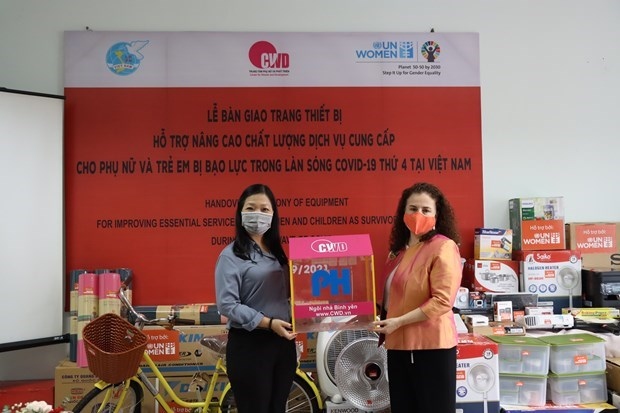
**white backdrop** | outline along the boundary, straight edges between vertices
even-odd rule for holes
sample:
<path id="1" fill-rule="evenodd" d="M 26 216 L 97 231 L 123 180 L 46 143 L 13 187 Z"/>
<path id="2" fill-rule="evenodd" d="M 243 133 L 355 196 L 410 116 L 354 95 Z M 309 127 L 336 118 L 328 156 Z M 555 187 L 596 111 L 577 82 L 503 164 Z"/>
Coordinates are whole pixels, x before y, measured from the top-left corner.
<path id="1" fill-rule="evenodd" d="M 0 347 L 9 348 L 26 341 L 31 344 L 62 341 L 63 329 L 63 167 L 63 116 L 64 100 L 58 96 L 40 96 L 31 94 L 0 91 L 0 176 L 4 177 L 0 187 L 3 199 L 0 203 L 0 261 L 2 265 L 2 287 L 0 291 L 0 314 L 5 315 L 0 332 Z"/>
<path id="2" fill-rule="evenodd" d="M 485 227 L 508 227 L 508 199 L 523 196 L 564 196 L 567 221 L 620 221 L 620 192 L 616 190 L 620 129 L 620 48 L 616 46 L 620 35 L 620 3 L 616 0 L 550 0 L 543 2 L 532 0 L 503 1 L 499 0 L 387 0 L 380 2 L 369 0 L 318 0 L 310 2 L 230 0 L 225 2 L 146 0 L 119 1 L 73 0 L 0 0 L 0 55 L 13 57 L 0 60 L 0 86 L 61 95 L 63 91 L 62 42 L 64 30 L 105 30 L 166 31 L 330 31 L 345 32 L 413 31 L 478 32 L 480 36 Z M 47 358 L 36 359 L 28 350 L 20 351 L 17 358 L 0 354 L 1 378 L 51 377 L 58 358 L 48 354 Z M 26 360 L 37 367 L 25 369 L 19 360 Z"/>

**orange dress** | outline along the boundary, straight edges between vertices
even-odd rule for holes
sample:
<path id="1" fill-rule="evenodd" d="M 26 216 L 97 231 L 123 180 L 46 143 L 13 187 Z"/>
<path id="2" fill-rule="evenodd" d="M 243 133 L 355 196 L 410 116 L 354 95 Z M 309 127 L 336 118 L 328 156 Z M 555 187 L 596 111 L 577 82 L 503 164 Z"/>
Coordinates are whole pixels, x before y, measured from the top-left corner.
<path id="1" fill-rule="evenodd" d="M 385 337 L 385 348 L 393 350 L 414 350 L 451 348 L 457 345 L 457 334 L 453 316 L 452 308 L 462 277 L 460 254 L 457 244 L 452 240 L 442 235 L 437 235 L 428 241 L 420 243 L 404 251 L 390 285 L 387 318 L 398 317 L 420 307 L 428 319 L 424 321 L 406 324 Z"/>

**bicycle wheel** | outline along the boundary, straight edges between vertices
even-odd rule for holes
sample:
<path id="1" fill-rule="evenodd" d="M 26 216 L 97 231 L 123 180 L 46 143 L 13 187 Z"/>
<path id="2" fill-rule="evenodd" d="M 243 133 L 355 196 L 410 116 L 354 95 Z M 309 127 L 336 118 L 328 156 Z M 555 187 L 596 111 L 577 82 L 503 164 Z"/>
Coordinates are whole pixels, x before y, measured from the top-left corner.
<path id="1" fill-rule="evenodd" d="M 123 387 L 123 383 L 116 385 L 109 384 L 102 389 L 95 387 L 81 399 L 73 409 L 72 413 L 110 413 L 114 411 L 118 405 Z M 141 413 L 141 403 L 143 399 L 143 391 L 142 386 L 137 382 L 131 381 L 124 400 L 117 413 Z M 101 406 L 105 398 L 109 393 L 109 399 L 105 406 Z"/>
<path id="2" fill-rule="evenodd" d="M 319 407 L 317 398 L 321 395 L 316 394 L 310 385 L 299 376 L 295 375 L 289 396 L 287 401 L 286 412 L 289 413 L 319 413 Z M 222 395 L 220 407 L 222 413 L 237 413 L 237 409 L 233 393 L 231 388 L 227 388 L 229 389 Z"/>
<path id="3" fill-rule="evenodd" d="M 297 375 L 294 378 L 293 384 L 291 388 L 287 402 L 286 412 L 295 413 L 319 413 L 319 408 L 318 402 L 317 398 L 321 395 L 315 393 L 310 385 L 303 379 Z"/>

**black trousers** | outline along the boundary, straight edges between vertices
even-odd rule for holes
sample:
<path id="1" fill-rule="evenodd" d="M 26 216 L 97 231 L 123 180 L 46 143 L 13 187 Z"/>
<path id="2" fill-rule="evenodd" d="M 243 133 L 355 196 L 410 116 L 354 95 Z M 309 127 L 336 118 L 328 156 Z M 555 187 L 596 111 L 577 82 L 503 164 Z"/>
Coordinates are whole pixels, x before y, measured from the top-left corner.
<path id="1" fill-rule="evenodd" d="M 424 350 L 407 351 L 403 350 L 388 350 L 388 370 L 391 413 L 454 413 L 456 409 L 456 347 L 448 349 Z"/>
<path id="2" fill-rule="evenodd" d="M 284 413 L 289 392 L 291 388 L 297 365 L 297 361 L 295 341 L 283 338 L 268 330 L 258 329 L 251 331 L 232 328 L 229 332 L 227 348 L 227 372 L 239 413 Z"/>

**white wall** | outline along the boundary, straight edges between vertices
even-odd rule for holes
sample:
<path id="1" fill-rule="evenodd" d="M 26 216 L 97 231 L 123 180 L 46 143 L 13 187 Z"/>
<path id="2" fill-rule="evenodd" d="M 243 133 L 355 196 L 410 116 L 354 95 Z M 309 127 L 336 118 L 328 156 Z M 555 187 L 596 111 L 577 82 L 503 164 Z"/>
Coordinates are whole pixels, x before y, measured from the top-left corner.
<path id="1" fill-rule="evenodd" d="M 254 1 L 248 0 L 123 0 L 0 0 L 0 87 L 63 95 L 63 31 L 89 28 L 93 30 L 178 31 L 246 31 L 423 32 L 433 28 L 439 32 L 476 32 L 480 33 L 485 223 L 487 227 L 508 227 L 507 204 L 509 198 L 525 196 L 565 196 L 566 221 L 620 221 L 620 192 L 617 187 L 620 144 L 620 2 L 616 0 L 423 0 L 313 0 L 309 1 L 273 0 Z M 0 354 L 0 379 L 53 377 L 53 367 L 66 350 L 42 348 Z"/>

